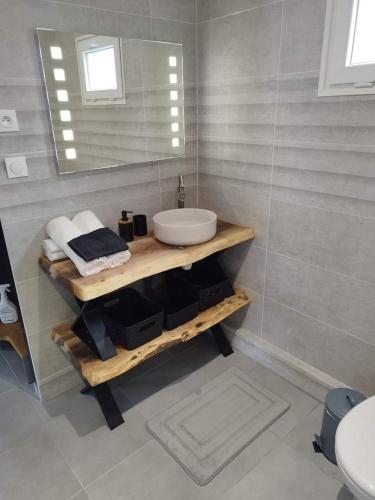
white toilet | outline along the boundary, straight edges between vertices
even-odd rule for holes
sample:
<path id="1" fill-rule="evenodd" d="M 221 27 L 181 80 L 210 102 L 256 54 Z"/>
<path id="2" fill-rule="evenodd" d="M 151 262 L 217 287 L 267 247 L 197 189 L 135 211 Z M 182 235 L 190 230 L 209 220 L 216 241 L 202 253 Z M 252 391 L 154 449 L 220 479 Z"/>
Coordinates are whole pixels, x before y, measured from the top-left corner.
<path id="1" fill-rule="evenodd" d="M 371 500 L 375 499 L 375 396 L 367 399 L 355 407 L 343 418 L 338 427 L 336 434 L 335 448 L 337 463 L 343 477 L 344 483 L 357 500 Z"/>

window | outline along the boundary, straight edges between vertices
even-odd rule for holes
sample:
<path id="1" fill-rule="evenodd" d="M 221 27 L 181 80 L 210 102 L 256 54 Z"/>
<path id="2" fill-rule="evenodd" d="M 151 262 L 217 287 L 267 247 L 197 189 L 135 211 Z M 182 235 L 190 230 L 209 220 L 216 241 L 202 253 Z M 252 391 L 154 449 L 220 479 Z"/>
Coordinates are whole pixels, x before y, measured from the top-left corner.
<path id="1" fill-rule="evenodd" d="M 328 0 L 323 46 L 319 91 L 319 96 L 342 95 L 375 94 L 375 0 Z"/>
<path id="2" fill-rule="evenodd" d="M 87 105 L 120 104 L 125 103 L 125 95 L 122 58 L 121 43 L 119 38 L 103 36 L 84 35 L 76 39 L 79 71 L 82 99 L 83 104 Z"/>

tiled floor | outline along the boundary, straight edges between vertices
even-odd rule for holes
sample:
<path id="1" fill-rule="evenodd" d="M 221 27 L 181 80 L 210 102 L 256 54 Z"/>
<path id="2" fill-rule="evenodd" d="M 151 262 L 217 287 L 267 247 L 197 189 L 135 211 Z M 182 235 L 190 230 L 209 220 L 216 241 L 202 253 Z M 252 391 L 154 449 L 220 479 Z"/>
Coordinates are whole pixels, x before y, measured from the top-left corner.
<path id="1" fill-rule="evenodd" d="M 348 500 L 352 497 L 343 489 L 337 470 L 320 455 L 314 455 L 311 444 L 314 432 L 319 432 L 323 406 L 316 400 L 249 358 L 237 352 L 227 358 L 220 357 L 210 337 L 202 337 L 183 347 L 179 346 L 150 360 L 116 382 L 114 388 L 118 402 L 124 412 L 125 424 L 112 432 L 106 427 L 95 400 L 90 396 L 80 394 L 76 388 L 46 403 L 44 408 L 25 391 L 14 386 L 0 387 L 0 500 L 6 500 L 190 500 L 316 500 Z M 291 409 L 254 442 L 205 487 L 198 486 L 148 433 L 145 428 L 146 421 L 233 365 L 248 373 L 271 390 L 291 403 Z"/>

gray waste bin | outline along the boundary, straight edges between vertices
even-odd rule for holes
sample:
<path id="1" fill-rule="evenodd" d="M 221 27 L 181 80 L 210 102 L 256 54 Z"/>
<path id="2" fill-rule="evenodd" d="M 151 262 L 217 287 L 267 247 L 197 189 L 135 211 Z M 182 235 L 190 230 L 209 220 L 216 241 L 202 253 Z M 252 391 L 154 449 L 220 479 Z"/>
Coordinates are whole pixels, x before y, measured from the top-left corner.
<path id="1" fill-rule="evenodd" d="M 320 437 L 319 435 L 315 435 L 315 440 L 313 443 L 314 448 L 317 453 L 323 453 L 328 460 L 337 465 L 335 450 L 335 437 L 337 428 L 340 422 L 344 417 L 352 408 L 366 399 L 366 396 L 359 392 L 351 389 L 343 388 L 338 388 L 329 391 L 325 400 L 325 406 Z"/>

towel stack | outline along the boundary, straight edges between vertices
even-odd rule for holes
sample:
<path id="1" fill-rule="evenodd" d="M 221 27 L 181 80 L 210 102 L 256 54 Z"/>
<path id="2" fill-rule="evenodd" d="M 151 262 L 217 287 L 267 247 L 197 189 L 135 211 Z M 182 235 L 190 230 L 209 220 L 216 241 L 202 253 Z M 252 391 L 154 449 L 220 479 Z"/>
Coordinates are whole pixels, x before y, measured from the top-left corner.
<path id="1" fill-rule="evenodd" d="M 51 260 L 58 260 L 57 255 L 61 256 L 61 252 L 66 256 L 71 259 L 82 276 L 89 276 L 114 267 L 124 264 L 130 259 L 131 255 L 125 242 L 113 232 L 109 228 L 105 228 L 101 222 L 92 211 L 84 211 L 77 215 L 71 220 L 64 216 L 56 218 L 49 222 L 46 229 L 48 236 L 52 239 L 43 241 L 43 246 L 46 256 Z"/>

